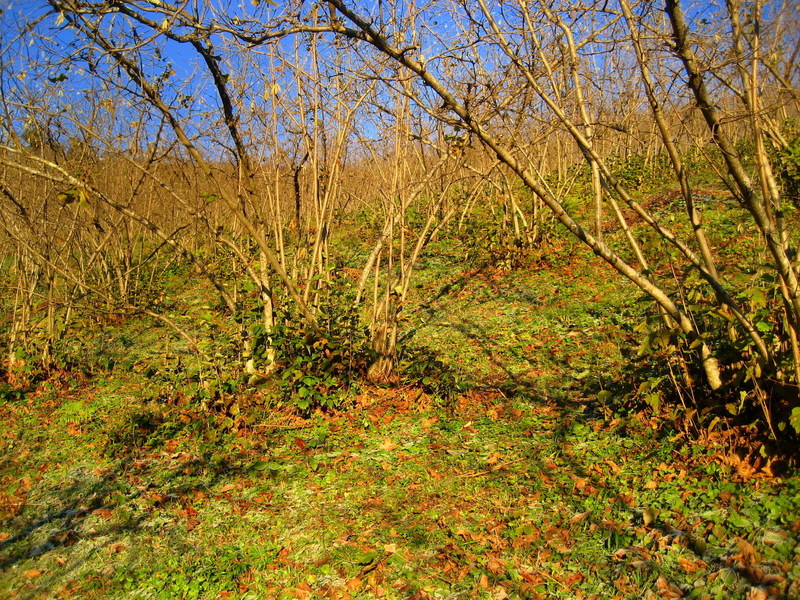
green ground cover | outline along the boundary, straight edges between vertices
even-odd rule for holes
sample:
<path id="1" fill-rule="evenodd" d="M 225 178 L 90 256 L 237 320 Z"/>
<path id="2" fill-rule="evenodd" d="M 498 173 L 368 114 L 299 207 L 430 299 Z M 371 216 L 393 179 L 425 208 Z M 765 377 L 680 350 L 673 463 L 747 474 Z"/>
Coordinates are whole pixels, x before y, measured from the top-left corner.
<path id="1" fill-rule="evenodd" d="M 445 243 L 433 247 L 422 266 L 403 331 L 415 333 L 408 343 L 434 348 L 443 368 L 439 376 L 429 368 L 424 386 L 354 387 L 335 410 L 303 419 L 286 409 L 251 403 L 246 411 L 214 411 L 176 395 L 153 393 L 167 385 L 149 370 L 117 366 L 112 373 L 89 378 L 67 373 L 21 395 L 5 389 L 0 411 L 0 596 L 11 598 L 584 598 L 800 598 L 800 483 L 795 472 L 774 460 L 757 469 L 736 450 L 731 431 L 709 431 L 703 444 L 692 443 L 685 432 L 629 399 L 615 398 L 612 384 L 636 338 L 629 325 L 643 312 L 633 292 L 623 288 L 580 251 L 544 253 L 524 269 L 508 272 L 488 265 L 465 271 L 452 268 L 460 251 Z M 112 336 L 131 355 L 177 360 L 139 324 Z M 259 398 L 259 390 L 242 390 L 239 395 Z"/>

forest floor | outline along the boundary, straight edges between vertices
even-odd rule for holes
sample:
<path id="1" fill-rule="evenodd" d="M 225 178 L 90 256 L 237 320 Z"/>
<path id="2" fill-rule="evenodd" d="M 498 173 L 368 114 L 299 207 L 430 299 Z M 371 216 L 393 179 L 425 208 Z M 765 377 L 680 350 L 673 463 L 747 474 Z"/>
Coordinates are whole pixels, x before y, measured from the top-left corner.
<path id="1" fill-rule="evenodd" d="M 616 395 L 614 384 L 635 354 L 634 321 L 643 314 L 634 290 L 623 288 L 584 253 L 566 247 L 518 270 L 454 268 L 462 258 L 435 251 L 421 265 L 414 304 L 403 330 L 415 332 L 414 342 L 434 348 L 451 375 L 424 386 L 354 388 L 339 409 L 302 418 L 285 409 L 264 410 L 243 422 L 193 406 L 154 402 L 148 373 L 119 369 L 89 378 L 67 372 L 19 395 L 6 390 L 0 404 L 0 596 L 7 598 L 131 598 L 546 599 L 676 598 L 735 599 L 800 598 L 800 479 L 778 462 L 750 460 L 737 448 L 736 431 L 702 431 L 702 443 L 692 442 L 690 429 Z"/>

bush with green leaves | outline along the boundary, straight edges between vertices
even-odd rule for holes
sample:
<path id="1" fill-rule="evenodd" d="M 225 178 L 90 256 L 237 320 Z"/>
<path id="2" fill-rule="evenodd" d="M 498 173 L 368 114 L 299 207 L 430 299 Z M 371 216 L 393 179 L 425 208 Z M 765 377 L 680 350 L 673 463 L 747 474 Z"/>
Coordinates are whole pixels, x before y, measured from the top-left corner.
<path id="1" fill-rule="evenodd" d="M 308 414 L 316 409 L 332 409 L 340 403 L 343 394 L 352 388 L 364 375 L 373 357 L 369 347 L 369 335 L 356 310 L 351 307 L 344 307 L 331 302 L 326 308 L 326 319 L 322 321 L 319 330 L 295 325 L 299 320 L 283 314 L 270 338 L 275 350 L 275 359 L 279 369 L 279 400 L 294 405 L 302 414 Z M 262 327 L 258 324 L 254 328 L 254 352 L 257 356 L 263 353 L 268 341 Z"/>

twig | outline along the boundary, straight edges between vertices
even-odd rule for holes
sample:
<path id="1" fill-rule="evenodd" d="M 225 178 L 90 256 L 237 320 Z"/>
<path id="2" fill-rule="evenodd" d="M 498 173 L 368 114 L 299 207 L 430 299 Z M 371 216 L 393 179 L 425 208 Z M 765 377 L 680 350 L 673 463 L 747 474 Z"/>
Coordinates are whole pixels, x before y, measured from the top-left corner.
<path id="1" fill-rule="evenodd" d="M 468 478 L 477 477 L 485 475 L 490 474 L 512 464 L 525 460 L 524 457 L 513 460 L 504 462 L 497 465 L 489 469 L 484 471 L 477 472 L 463 473 L 456 476 L 462 478 Z"/>

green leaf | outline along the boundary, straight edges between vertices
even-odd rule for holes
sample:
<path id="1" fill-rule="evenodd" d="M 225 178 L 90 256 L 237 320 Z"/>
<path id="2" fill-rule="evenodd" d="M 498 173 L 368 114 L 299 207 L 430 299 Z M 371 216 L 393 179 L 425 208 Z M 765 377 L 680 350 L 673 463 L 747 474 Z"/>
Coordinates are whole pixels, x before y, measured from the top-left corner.
<path id="1" fill-rule="evenodd" d="M 762 290 L 758 288 L 750 288 L 744 292 L 744 295 L 749 298 L 752 303 L 755 307 L 762 308 L 767 305 L 767 300 L 766 296 Z"/>
<path id="2" fill-rule="evenodd" d="M 789 419 L 789 424 L 792 426 L 796 433 L 800 434 L 800 406 L 793 408 L 791 415 Z"/>
<path id="3" fill-rule="evenodd" d="M 371 550 L 369 551 L 361 552 L 355 555 L 354 560 L 357 564 L 362 565 L 366 565 L 370 564 L 376 560 L 379 556 L 379 552 L 376 550 Z"/>
<path id="4" fill-rule="evenodd" d="M 654 393 L 649 395 L 645 398 L 645 402 L 652 408 L 655 413 L 659 412 L 661 403 L 661 397 L 659 393 Z"/>

